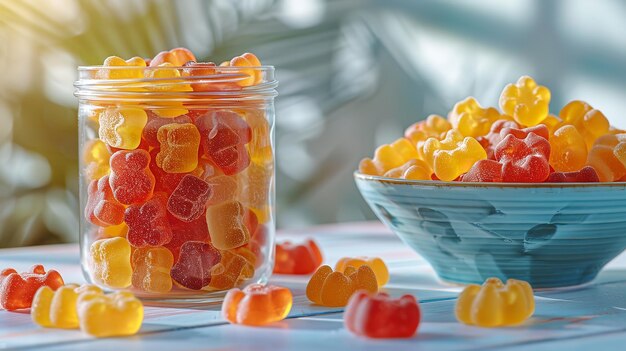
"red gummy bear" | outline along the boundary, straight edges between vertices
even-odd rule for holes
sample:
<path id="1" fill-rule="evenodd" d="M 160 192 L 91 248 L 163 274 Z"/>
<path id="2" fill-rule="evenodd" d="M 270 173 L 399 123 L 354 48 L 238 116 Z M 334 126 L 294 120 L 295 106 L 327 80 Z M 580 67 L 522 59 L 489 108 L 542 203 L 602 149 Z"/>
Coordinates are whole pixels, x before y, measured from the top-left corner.
<path id="1" fill-rule="evenodd" d="M 515 121 L 503 120 L 498 120 L 491 125 L 490 132 L 485 136 L 477 139 L 485 149 L 487 153 L 489 159 L 493 159 L 493 153 L 494 149 L 497 145 L 503 138 L 500 133 L 503 129 L 508 128 L 519 128 L 519 125 Z"/>
<path id="2" fill-rule="evenodd" d="M 308 239 L 307 241 L 301 244 L 294 244 L 288 241 L 276 244 L 276 255 L 275 264 L 273 272 L 280 274 L 286 274 L 303 275 L 310 274 L 316 271 L 322 263 L 323 259 L 321 251 L 314 240 Z"/>
<path id="3" fill-rule="evenodd" d="M 355 293 L 350 299 L 346 307 L 344 314 L 344 324 L 349 331 L 357 335 L 373 338 L 407 338 L 414 335 L 419 325 L 421 317 L 419 305 L 415 298 L 411 295 L 405 295 L 397 299 L 392 299 L 385 293 L 378 293 L 374 295 L 369 295 L 369 293 L 361 290 Z"/>
<path id="4" fill-rule="evenodd" d="M 188 241 L 181 246 L 178 260 L 171 269 L 171 277 L 180 285 L 189 289 L 199 290 L 206 286 L 211 282 L 212 268 L 221 261 L 221 253 L 209 243 L 194 241 Z"/>
<path id="5" fill-rule="evenodd" d="M 155 177 L 155 185 L 154 192 L 164 192 L 168 194 L 172 193 L 186 174 L 184 173 L 170 173 L 166 172 L 159 167 L 156 162 L 156 156 L 159 151 L 158 147 L 150 152 L 151 159 L 149 168 L 152 173 Z"/>
<path id="6" fill-rule="evenodd" d="M 519 139 L 523 139 L 527 137 L 531 132 L 549 141 L 549 130 L 546 125 L 540 124 L 535 126 L 521 129 L 508 126 L 501 128 L 500 135 L 501 139 L 503 139 L 508 135 L 513 135 Z"/>
<path id="7" fill-rule="evenodd" d="M 11 268 L 5 269 L 0 272 L 0 307 L 10 311 L 31 307 L 32 301 L 37 290 L 43 286 L 48 286 L 54 291 L 65 284 L 60 274 L 54 270 L 45 271 L 43 265 L 34 265 L 29 272 L 25 272 L 20 274 L 15 270 Z"/>
<path id="8" fill-rule="evenodd" d="M 512 134 L 507 135 L 496 147 L 494 153 L 496 160 L 502 164 L 502 180 L 505 182 L 542 182 L 546 180 L 550 172 L 549 158 L 550 152 L 550 146 L 549 141 L 533 132 L 529 132 L 527 136 L 523 139 L 518 138 Z"/>
<path id="9" fill-rule="evenodd" d="M 173 234 L 167 217 L 166 206 L 166 195 L 162 193 L 157 193 L 154 197 L 145 203 L 133 205 L 129 206 L 126 210 L 124 219 L 128 227 L 127 239 L 132 246 L 139 248 L 147 246 L 161 246 L 171 241 Z"/>
<path id="10" fill-rule="evenodd" d="M 150 159 L 150 155 L 147 151 L 140 149 L 135 150 L 123 150 L 115 152 L 110 159 L 111 172 L 109 182 L 115 198 L 122 204 L 129 205 L 144 202 L 152 196 L 155 184 L 155 178 L 149 169 Z"/>
<path id="11" fill-rule="evenodd" d="M 169 198 L 167 204 L 167 208 L 172 215 L 181 221 L 190 222 L 198 218 L 204 213 L 206 204 L 211 195 L 211 189 L 208 183 L 201 179 L 193 175 L 187 174 L 182 179 Z"/>
<path id="12" fill-rule="evenodd" d="M 461 180 L 464 182 L 502 182 L 502 164 L 497 161 L 488 159 L 486 160 L 480 160 L 476 162 L 473 166 L 467 173 L 463 175 Z"/>
<path id="13" fill-rule="evenodd" d="M 91 223 L 103 227 L 118 225 L 123 222 L 125 207 L 114 198 L 113 193 L 109 184 L 109 177 L 108 175 L 96 180 L 94 180 L 89 184 L 87 192 L 88 193 L 87 202 L 85 209 L 85 218 Z"/>
<path id="14" fill-rule="evenodd" d="M 204 154 L 226 175 L 232 175 L 240 172 L 250 165 L 250 157 L 244 145 L 250 142 L 252 135 L 252 131 L 249 125 L 235 112 L 223 110 L 208 113 L 197 118 L 195 123 L 201 135 L 201 142 Z"/>
<path id="15" fill-rule="evenodd" d="M 205 216 L 201 216 L 196 220 L 189 222 L 181 221 L 172 216 L 169 219 L 169 221 L 173 235 L 169 243 L 168 243 L 163 246 L 167 248 L 173 253 L 175 260 L 177 260 L 179 256 L 181 246 L 186 242 L 191 241 L 210 242 L 208 229 Z"/>
<path id="16" fill-rule="evenodd" d="M 586 166 L 578 171 L 570 172 L 555 172 L 550 174 L 546 181 L 547 182 L 553 182 L 557 183 L 568 182 L 600 182 L 597 172 L 592 166 Z"/>

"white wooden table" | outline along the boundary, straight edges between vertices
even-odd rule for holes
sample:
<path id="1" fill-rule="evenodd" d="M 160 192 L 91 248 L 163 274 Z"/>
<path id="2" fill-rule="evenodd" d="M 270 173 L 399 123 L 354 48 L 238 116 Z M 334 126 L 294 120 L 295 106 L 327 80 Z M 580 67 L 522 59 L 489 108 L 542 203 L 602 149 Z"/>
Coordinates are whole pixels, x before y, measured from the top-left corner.
<path id="1" fill-rule="evenodd" d="M 536 292 L 537 307 L 535 315 L 524 327 L 489 329 L 465 326 L 456 322 L 453 313 L 456 296 L 460 288 L 439 282 L 428 264 L 379 223 L 373 222 L 319 227 L 299 231 L 279 233 L 278 240 L 301 240 L 307 237 L 314 237 L 323 249 L 325 263 L 333 265 L 339 257 L 365 255 L 383 257 L 390 267 L 391 279 L 385 289 L 393 296 L 409 293 L 419 297 L 423 316 L 419 331 L 412 339 L 398 340 L 370 340 L 352 336 L 343 326 L 341 309 L 332 309 L 310 305 L 303 293 L 308 277 L 300 276 L 273 276 L 272 283 L 290 287 L 294 294 L 294 306 L 287 320 L 260 328 L 229 325 L 220 317 L 220 304 L 189 308 L 146 307 L 146 316 L 141 331 L 136 336 L 124 338 L 93 339 L 73 330 L 42 329 L 32 323 L 27 313 L 0 311 L 0 349 L 49 350 L 205 350 L 210 349 L 233 350 L 310 350 L 323 351 L 356 349 L 373 350 L 534 350 L 626 350 L 626 255 L 622 255 L 613 261 L 592 284 L 582 289 Z M 21 271 L 36 263 L 59 270 L 67 282 L 84 282 L 78 263 L 78 248 L 76 244 L 0 250 L 0 268 L 13 267 Z"/>

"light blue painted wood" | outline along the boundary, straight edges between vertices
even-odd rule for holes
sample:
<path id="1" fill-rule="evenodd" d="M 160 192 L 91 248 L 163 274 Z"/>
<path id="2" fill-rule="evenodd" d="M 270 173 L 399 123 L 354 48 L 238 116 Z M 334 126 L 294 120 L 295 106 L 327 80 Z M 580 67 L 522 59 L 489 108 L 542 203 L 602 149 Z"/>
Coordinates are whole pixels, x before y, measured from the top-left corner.
<path id="1" fill-rule="evenodd" d="M 303 294 L 307 277 L 277 276 L 272 278 L 273 283 L 285 285 L 293 290 L 295 298 L 294 308 L 289 319 L 263 328 L 251 328 L 225 324 L 219 314 L 219 303 L 197 308 L 175 308 L 147 307 L 144 325 L 138 335 L 127 338 L 91 339 L 77 331 L 42 329 L 33 325 L 28 314 L 0 311 L 0 349 L 56 350 L 151 350 L 155 351 L 224 349 L 265 351 L 290 350 L 321 350 L 328 351 L 354 349 L 365 350 L 497 350 L 511 348 L 515 350 L 588 350 L 592 348 L 600 350 L 621 349 L 626 340 L 626 255 L 622 255 L 608 265 L 590 285 L 583 289 L 537 291 L 537 307 L 535 316 L 523 326 L 514 328 L 486 329 L 466 326 L 455 322 L 453 310 L 458 287 L 447 285 L 439 281 L 429 265 L 380 224 L 369 223 L 317 228 L 279 235 L 279 239 L 301 240 L 305 237 L 314 236 L 324 251 L 326 263 L 332 264 L 343 255 L 379 255 L 388 262 L 392 278 L 386 289 L 391 295 L 415 294 L 420 300 L 423 317 L 417 336 L 406 340 L 368 340 L 352 336 L 343 327 L 341 310 L 310 306 Z M 36 260 L 62 272 L 67 281 L 82 282 L 82 277 L 78 265 L 78 245 L 66 245 L 0 250 L 0 267 L 14 267 L 25 269 Z"/>

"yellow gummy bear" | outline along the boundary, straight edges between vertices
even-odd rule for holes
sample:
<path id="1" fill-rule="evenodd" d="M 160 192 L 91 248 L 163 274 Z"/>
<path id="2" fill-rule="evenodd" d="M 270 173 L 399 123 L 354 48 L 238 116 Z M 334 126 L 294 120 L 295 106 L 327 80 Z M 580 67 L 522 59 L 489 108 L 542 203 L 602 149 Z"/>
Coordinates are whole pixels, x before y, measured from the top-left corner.
<path id="1" fill-rule="evenodd" d="M 97 282 L 112 288 L 125 288 L 131 285 L 132 274 L 131 261 L 131 247 L 127 239 L 122 237 L 113 237 L 115 238 L 97 240 L 90 246 L 90 263 L 94 278 Z"/>
<path id="2" fill-rule="evenodd" d="M 126 61 L 119 57 L 115 56 L 111 56 L 106 58 L 100 70 L 96 74 L 96 78 L 101 79 L 138 79 L 143 78 L 143 70 L 146 66 L 146 63 L 144 59 L 139 57 L 134 57 Z M 117 67 L 132 67 L 134 68 L 123 69 Z"/>
<path id="3" fill-rule="evenodd" d="M 143 109 L 134 107 L 109 107 L 100 112 L 99 119 L 99 138 L 107 144 L 116 148 L 131 150 L 136 148 L 140 145 L 143 129 L 147 122 L 148 118 L 146 113 Z"/>
<path id="4" fill-rule="evenodd" d="M 497 278 L 488 278 L 482 286 L 474 284 L 467 286 L 458 297 L 455 309 L 456 319 L 465 324 L 487 327 L 492 327 L 516 325 L 521 323 L 531 317 L 534 312 L 535 306 L 534 298 L 532 288 L 527 282 L 513 279 L 509 279 L 505 285 Z"/>
<path id="5" fill-rule="evenodd" d="M 559 115 L 562 120 L 561 124 L 558 126 L 567 125 L 573 125 L 584 138 L 588 149 L 590 149 L 598 138 L 608 133 L 610 128 L 610 123 L 603 113 L 584 102 L 575 100 L 570 102 L 560 111 Z"/>
<path id="6" fill-rule="evenodd" d="M 531 77 L 523 76 L 514 84 L 508 84 L 504 89 L 501 94 L 499 102 L 501 110 L 506 114 L 511 116 L 520 124 L 528 127 L 537 125 L 545 119 L 548 115 L 551 96 L 549 89 L 543 86 L 539 86 Z"/>
<path id="7" fill-rule="evenodd" d="M 413 144 L 407 138 L 399 138 L 391 144 L 385 144 L 380 146 L 375 150 L 375 154 L 373 159 L 366 158 L 362 160 L 359 166 L 359 172 L 372 175 L 384 175 L 389 170 L 401 166 L 410 160 L 418 158 L 417 150 Z"/>
<path id="8" fill-rule="evenodd" d="M 462 134 L 453 128 L 447 133 L 445 138 L 440 141 L 435 138 L 429 138 L 424 144 L 422 148 L 422 152 L 424 159 L 432 168 L 435 174 L 440 180 L 447 181 L 452 181 L 462 174 L 467 172 L 477 161 L 488 158 L 485 150 L 477 140 L 471 137 L 465 137 L 464 139 Z"/>
<path id="9" fill-rule="evenodd" d="M 148 89 L 154 91 L 166 93 L 169 92 L 188 92 L 193 91 L 192 87 L 181 78 L 180 71 L 172 64 L 167 62 L 146 71 L 146 78 L 155 79 L 155 80 L 152 84 L 148 85 Z M 174 118 L 182 115 L 188 113 L 188 110 L 184 108 L 182 102 L 170 101 L 156 102 L 151 102 L 152 105 L 163 107 L 152 110 L 152 112 L 163 118 Z"/>
<path id="10" fill-rule="evenodd" d="M 398 178 L 412 180 L 431 180 L 432 170 L 428 164 L 424 161 L 420 159 L 412 159 L 407 162 L 401 166 L 392 169 L 388 171 L 384 174 L 385 177 L 394 178 Z"/>
<path id="11" fill-rule="evenodd" d="M 428 116 L 425 120 L 415 123 L 407 128 L 404 134 L 405 138 L 409 139 L 414 145 L 431 137 L 442 137 L 446 132 L 452 128 L 452 126 L 448 120 L 441 116 L 432 114 Z"/>
<path id="12" fill-rule="evenodd" d="M 483 136 L 489 133 L 492 124 L 499 119 L 512 119 L 508 116 L 502 116 L 494 107 L 483 108 L 474 97 L 469 97 L 455 104 L 451 112 L 449 113 L 448 118 L 450 120 L 452 127 L 456 129 L 464 136 L 478 137 Z"/>
<path id="13" fill-rule="evenodd" d="M 142 303 L 131 293 L 123 291 L 106 295 L 101 292 L 92 291 L 83 293 L 79 297 L 77 303 L 77 309 L 80 327 L 83 332 L 96 337 L 121 336 L 135 334 L 141 327 L 143 320 L 144 312 Z"/>
<path id="14" fill-rule="evenodd" d="M 109 164 L 110 154 L 105 143 L 98 139 L 94 139 L 87 142 L 85 146 L 85 150 L 83 156 L 83 161 L 85 165 L 85 174 L 89 180 L 99 179 L 108 174 L 110 169 Z"/>
<path id="15" fill-rule="evenodd" d="M 78 328 L 79 324 L 77 310 L 77 301 L 80 294 L 87 292 L 101 292 L 101 289 L 93 285 L 87 285 L 79 286 L 74 284 L 70 284 L 61 287 L 55 291 L 47 286 L 41 287 L 37 292 L 34 297 L 31 309 L 31 319 L 37 324 L 43 327 L 71 329 Z"/>
<path id="16" fill-rule="evenodd" d="M 348 257 L 343 257 L 336 263 L 335 267 L 335 271 L 343 273 L 350 266 L 356 269 L 364 265 L 366 265 L 372 269 L 376 277 L 377 282 L 379 287 L 385 286 L 389 280 L 389 272 L 387 267 L 383 260 L 377 257 L 354 257 L 356 258 Z"/>

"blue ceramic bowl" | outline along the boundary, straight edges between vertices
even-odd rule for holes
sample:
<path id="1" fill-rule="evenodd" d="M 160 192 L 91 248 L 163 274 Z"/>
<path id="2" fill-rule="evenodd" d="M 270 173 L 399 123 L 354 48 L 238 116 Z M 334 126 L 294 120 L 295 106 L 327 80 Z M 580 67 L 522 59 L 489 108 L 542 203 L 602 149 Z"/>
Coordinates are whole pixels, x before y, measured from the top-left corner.
<path id="1" fill-rule="evenodd" d="M 428 260 L 442 280 L 458 283 L 482 283 L 487 277 L 514 278 L 527 281 L 535 288 L 550 288 L 580 285 L 590 282 L 606 264 L 626 248 L 626 183 L 551 183 L 531 184 L 416 181 L 370 176 L 355 173 L 356 183 L 362 195 L 378 217 L 411 248 Z"/>

